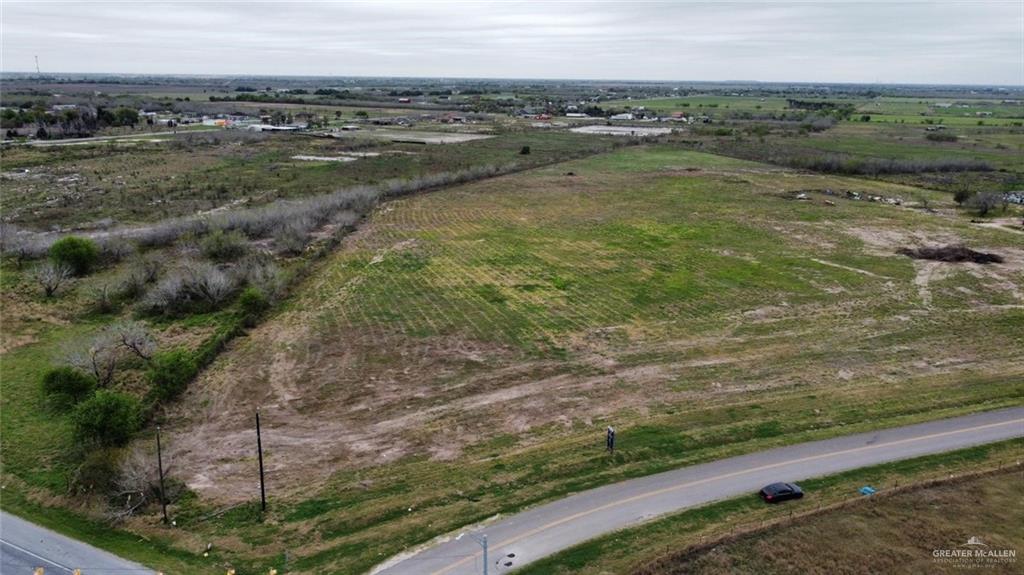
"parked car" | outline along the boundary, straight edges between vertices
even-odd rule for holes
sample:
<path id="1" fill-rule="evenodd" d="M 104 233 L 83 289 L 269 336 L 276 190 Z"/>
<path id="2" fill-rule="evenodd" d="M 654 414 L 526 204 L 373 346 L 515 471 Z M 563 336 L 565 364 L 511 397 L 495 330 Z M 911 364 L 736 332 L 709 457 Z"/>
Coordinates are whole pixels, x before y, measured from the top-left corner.
<path id="1" fill-rule="evenodd" d="M 799 499 L 803 497 L 804 493 L 797 484 L 780 482 L 768 485 L 760 490 L 759 494 L 767 503 L 775 503 L 791 499 Z"/>

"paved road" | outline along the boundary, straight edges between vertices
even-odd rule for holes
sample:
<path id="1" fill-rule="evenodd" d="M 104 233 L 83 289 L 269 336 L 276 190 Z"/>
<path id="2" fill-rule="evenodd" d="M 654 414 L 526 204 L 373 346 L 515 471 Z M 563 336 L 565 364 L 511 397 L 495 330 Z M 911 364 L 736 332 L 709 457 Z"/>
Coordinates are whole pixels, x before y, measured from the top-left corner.
<path id="1" fill-rule="evenodd" d="M 406 556 L 394 558 L 374 572 L 383 575 L 475 575 L 481 573 L 482 561 L 480 547 L 471 536 L 486 534 L 489 540 L 490 574 L 496 575 L 606 533 L 634 525 L 660 515 L 717 500 L 755 492 L 765 484 L 777 481 L 794 481 L 882 463 L 1024 436 L 1024 407 L 1020 407 L 790 446 L 680 469 L 610 485 L 581 493 L 505 518 L 469 532 L 459 539 L 449 538 Z M 622 432 L 620 442 L 628 441 L 627 432 Z"/>
<path id="2" fill-rule="evenodd" d="M 4 512 L 0 512 L 0 575 L 32 575 L 37 567 L 42 567 L 46 575 L 65 575 L 73 573 L 74 569 L 81 569 L 82 575 L 152 575 L 154 571 L 78 541 L 69 538 Z"/>

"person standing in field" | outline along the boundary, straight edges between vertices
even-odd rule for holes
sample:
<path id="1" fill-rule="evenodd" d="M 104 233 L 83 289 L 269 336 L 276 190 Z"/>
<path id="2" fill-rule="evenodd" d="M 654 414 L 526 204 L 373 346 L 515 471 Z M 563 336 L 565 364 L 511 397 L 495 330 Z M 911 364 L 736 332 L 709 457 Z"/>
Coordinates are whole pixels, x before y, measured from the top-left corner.
<path id="1" fill-rule="evenodd" d="M 615 436 L 615 430 L 612 426 L 608 426 L 606 432 L 606 451 L 613 453 L 614 452 Z"/>

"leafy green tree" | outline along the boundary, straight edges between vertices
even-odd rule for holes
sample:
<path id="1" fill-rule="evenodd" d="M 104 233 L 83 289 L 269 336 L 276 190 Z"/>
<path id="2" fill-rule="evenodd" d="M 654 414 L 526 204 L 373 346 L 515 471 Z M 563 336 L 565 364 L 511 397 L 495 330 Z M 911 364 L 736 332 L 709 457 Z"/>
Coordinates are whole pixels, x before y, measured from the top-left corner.
<path id="1" fill-rule="evenodd" d="M 126 444 L 141 426 L 142 420 L 142 411 L 138 400 L 130 395 L 110 390 L 100 390 L 88 399 L 78 404 L 73 414 L 73 419 L 78 435 L 81 439 L 94 441 L 105 446 L 118 446 Z"/>
<path id="2" fill-rule="evenodd" d="M 64 265 L 70 268 L 75 275 L 80 276 L 88 274 L 98 261 L 99 251 L 95 243 L 90 239 L 69 236 L 56 241 L 50 248 L 49 253 L 50 260 L 59 265 Z"/>

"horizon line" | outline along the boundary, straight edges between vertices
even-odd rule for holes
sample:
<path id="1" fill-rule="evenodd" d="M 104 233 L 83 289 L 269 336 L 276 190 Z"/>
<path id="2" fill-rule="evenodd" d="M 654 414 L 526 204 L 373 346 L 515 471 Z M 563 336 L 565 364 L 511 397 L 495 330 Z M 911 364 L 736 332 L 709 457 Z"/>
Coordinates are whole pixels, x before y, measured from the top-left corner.
<path id="1" fill-rule="evenodd" d="M 912 86 L 1004 88 L 1024 90 L 1024 84 L 929 83 L 925 82 L 880 82 L 789 80 L 705 80 L 585 78 L 530 77 L 440 76 L 369 75 L 289 74 L 273 74 L 191 73 L 169 72 L 154 73 L 138 72 L 69 72 L 65 71 L 40 73 L 34 71 L 0 70 L 0 75 L 11 74 L 22 75 L 37 79 L 44 79 L 49 76 L 67 75 L 65 76 L 83 75 L 139 77 L 228 78 L 334 78 L 432 80 L 489 80 L 564 82 L 597 82 L 663 84 L 678 83 L 771 84 L 799 85 L 797 84 L 852 86 Z"/>

